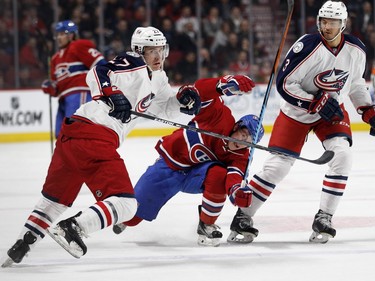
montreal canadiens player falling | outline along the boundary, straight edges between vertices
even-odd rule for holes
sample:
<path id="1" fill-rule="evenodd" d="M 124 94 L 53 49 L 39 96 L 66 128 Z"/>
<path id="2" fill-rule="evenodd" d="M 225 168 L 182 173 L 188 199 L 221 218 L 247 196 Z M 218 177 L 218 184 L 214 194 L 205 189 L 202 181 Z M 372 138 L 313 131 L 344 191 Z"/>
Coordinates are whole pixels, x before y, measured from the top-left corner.
<path id="1" fill-rule="evenodd" d="M 164 60 L 168 53 L 168 45 L 164 36 L 158 29 L 151 27 L 139 27 L 134 31 L 131 41 L 132 51 L 121 54 L 108 63 L 94 67 L 87 74 L 86 80 L 94 100 L 82 105 L 71 118 L 66 118 L 60 132 L 42 191 L 42 197 L 28 217 L 16 242 L 7 252 L 3 267 L 16 263 L 20 263 L 27 253 L 48 233 L 65 249 L 77 259 L 88 252 L 82 238 L 93 232 L 98 231 L 114 224 L 129 220 L 136 214 L 137 206 L 133 188 L 126 167 L 117 150 L 130 130 L 134 127 L 139 118 L 131 116 L 131 108 L 139 112 L 149 112 L 158 116 L 173 117 L 181 112 L 193 115 L 199 111 L 201 103 L 198 93 L 190 88 L 181 87 L 176 96 L 169 84 L 163 66 Z M 83 183 L 86 183 L 97 202 L 77 215 L 61 221 L 53 229 L 51 225 L 74 203 Z"/>
<path id="2" fill-rule="evenodd" d="M 335 156 L 328 164 L 328 169 L 323 178 L 320 203 L 320 207 L 313 221 L 312 227 L 313 232 L 308 241 L 312 242 L 324 243 L 337 234 L 332 224 L 332 218 L 344 193 L 352 163 L 351 149 L 352 139 L 349 117 L 343 103 L 344 97 L 348 95 L 358 113 L 362 115 L 363 121 L 375 128 L 375 108 L 371 101 L 370 95 L 363 77 L 365 69 L 366 57 L 364 44 L 358 39 L 348 34 L 343 34 L 346 24 L 348 15 L 346 7 L 342 2 L 327 1 L 322 6 L 317 17 L 317 25 L 319 33 L 304 35 L 293 45 L 287 54 L 277 78 L 277 89 L 283 99 L 280 113 L 275 121 L 269 143 L 269 147 L 292 154 L 299 155 L 304 144 L 307 134 L 313 130 L 325 149 L 334 151 Z M 264 164 L 263 170 L 254 175 L 250 182 L 253 193 L 253 202 L 249 208 L 239 208 L 233 220 L 231 226 L 231 233 L 227 241 L 247 243 L 252 242 L 258 232 L 254 231 L 252 218 L 275 189 L 276 185 L 287 175 L 295 161 L 294 158 L 277 155 L 271 155 Z"/>
<path id="3" fill-rule="evenodd" d="M 50 68 L 51 77 L 42 83 L 42 88 L 43 92 L 53 97 L 58 97 L 59 103 L 56 117 L 55 134 L 56 139 L 61 129 L 63 118 L 72 116 L 74 113 L 82 104 L 91 100 L 90 90 L 86 83 L 86 76 L 89 70 L 96 65 L 106 64 L 106 61 L 101 53 L 96 49 L 94 44 L 89 40 L 78 38 L 78 27 L 72 20 L 65 20 L 57 23 L 55 27 L 56 36 L 56 40 L 59 50 L 51 59 Z"/>
<path id="4" fill-rule="evenodd" d="M 221 212 L 227 197 L 235 206 L 248 207 L 251 203 L 252 195 L 249 186 L 241 186 L 249 155 L 249 149 L 244 145 L 184 129 L 179 129 L 160 139 L 156 146 L 159 156 L 154 165 L 150 166 L 135 185 L 135 195 L 139 204 L 136 215 L 132 220 L 114 226 L 113 231 L 118 234 L 123 231 L 126 226 L 136 226 L 143 220 L 151 221 L 155 219 L 163 206 L 174 196 L 179 192 L 195 194 L 203 193 L 202 202 L 199 207 L 198 244 L 205 246 L 219 246 L 222 234 L 215 223 Z M 242 117 L 236 123 L 230 109 L 223 102 L 222 95 L 231 96 L 235 95 L 250 94 L 255 84 L 249 77 L 242 75 L 229 75 L 219 78 L 209 78 L 196 81 L 195 86 L 201 96 L 202 106 L 200 112 L 190 121 L 190 126 L 252 143 L 259 122 L 258 117 L 250 114 Z M 262 138 L 264 131 L 262 125 L 258 135 L 258 142 Z"/>

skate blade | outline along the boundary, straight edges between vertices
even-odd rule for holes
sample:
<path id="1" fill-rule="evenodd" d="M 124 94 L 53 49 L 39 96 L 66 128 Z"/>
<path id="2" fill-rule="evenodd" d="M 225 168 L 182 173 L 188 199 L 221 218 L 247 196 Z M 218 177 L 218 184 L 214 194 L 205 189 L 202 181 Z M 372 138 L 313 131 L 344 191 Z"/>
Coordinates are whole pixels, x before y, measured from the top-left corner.
<path id="1" fill-rule="evenodd" d="M 204 235 L 198 235 L 198 245 L 203 246 L 217 247 L 220 246 L 220 242 L 221 238 L 209 238 Z"/>
<path id="2" fill-rule="evenodd" d="M 50 237 L 54 240 L 64 249 L 70 254 L 77 259 L 83 256 L 83 251 L 81 247 L 79 247 L 77 243 L 73 241 L 69 244 L 60 234 L 58 230 L 59 229 L 55 229 L 49 230 L 51 229 L 46 229 Z"/>
<path id="3" fill-rule="evenodd" d="M 232 230 L 227 239 L 227 242 L 232 243 L 247 244 L 253 242 L 253 240 L 257 237 L 255 234 L 249 233 L 240 234 Z"/>
<path id="4" fill-rule="evenodd" d="M 2 259 L 2 262 L 1 267 L 4 268 L 9 267 L 14 264 L 14 262 L 11 258 L 7 257 L 9 258 Z"/>
<path id="5" fill-rule="evenodd" d="M 314 231 L 311 235 L 309 239 L 309 242 L 315 243 L 319 243 L 323 244 L 328 242 L 330 238 L 333 238 L 333 236 L 329 234 L 325 233 L 319 233 Z"/>

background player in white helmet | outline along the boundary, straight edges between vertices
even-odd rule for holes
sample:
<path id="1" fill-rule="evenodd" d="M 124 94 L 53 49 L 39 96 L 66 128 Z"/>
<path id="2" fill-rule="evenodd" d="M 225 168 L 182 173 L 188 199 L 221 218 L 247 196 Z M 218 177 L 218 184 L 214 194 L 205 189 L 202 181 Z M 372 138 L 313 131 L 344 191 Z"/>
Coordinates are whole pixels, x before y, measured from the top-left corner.
<path id="1" fill-rule="evenodd" d="M 45 235 L 48 228 L 51 236 L 72 255 L 78 258 L 86 253 L 87 248 L 82 239 L 89 234 L 120 222 L 130 220 L 136 213 L 137 205 L 132 185 L 126 167 L 117 150 L 126 136 L 140 118 L 131 117 L 130 109 L 168 117 L 174 116 L 181 111 L 192 115 L 198 113 L 201 105 L 199 94 L 195 91 L 180 89 L 176 95 L 168 83 L 168 79 L 162 68 L 164 59 L 166 55 L 167 43 L 162 33 L 154 27 L 139 27 L 134 32 L 134 51 L 120 54 L 107 64 L 94 67 L 87 74 L 86 81 L 90 89 L 93 100 L 82 105 L 71 118 L 66 118 L 60 132 L 42 191 L 42 197 L 30 214 L 16 242 L 7 252 L 8 257 L 3 266 L 21 262 L 24 257 Z M 59 222 L 55 228 L 50 227 L 75 200 L 84 182 L 95 197 L 96 203 L 74 216 Z"/>
<path id="2" fill-rule="evenodd" d="M 375 130 L 375 112 L 366 83 L 363 77 L 366 63 L 365 47 L 363 43 L 354 36 L 343 34 L 348 16 L 346 6 L 341 2 L 327 1 L 320 9 L 317 18 L 317 26 L 320 33 L 304 35 L 292 46 L 287 55 L 278 74 L 276 83 L 278 91 L 282 98 L 281 110 L 275 122 L 268 147 L 299 156 L 308 132 L 313 131 L 322 143 L 324 148 L 335 152 L 335 156 L 328 164 L 328 169 L 323 177 L 320 204 L 319 209 L 313 221 L 312 227 L 313 231 L 309 241 L 324 243 L 337 234 L 331 220 L 344 193 L 352 163 L 351 149 L 352 141 L 349 116 L 343 103 L 344 97 L 348 95 L 355 108 L 362 117 L 363 121 L 370 124 L 371 130 Z M 252 218 L 275 189 L 277 185 L 289 172 L 296 159 L 272 154 L 265 162 L 262 170 L 254 175 L 250 182 L 251 187 L 254 195 L 252 205 L 248 208 L 242 208 L 238 210 L 231 224 L 231 233 L 227 241 L 236 242 L 251 242 L 258 232 L 254 231 Z M 240 238 L 237 234 L 242 234 L 245 238 Z"/>
<path id="3" fill-rule="evenodd" d="M 59 134 L 64 117 L 69 117 L 84 103 L 91 100 L 90 90 L 85 81 L 88 70 L 98 64 L 105 64 L 106 62 L 103 56 L 96 48 L 92 41 L 84 39 L 79 39 L 78 34 L 78 27 L 72 20 L 66 20 L 57 23 L 55 27 L 55 33 L 57 46 L 59 50 L 52 57 L 50 64 L 50 77 L 42 83 L 42 89 L 44 93 L 58 98 L 58 110 L 56 114 L 55 131 L 55 138 Z"/>
<path id="4" fill-rule="evenodd" d="M 183 192 L 192 194 L 203 193 L 202 202 L 199 207 L 198 244 L 208 246 L 219 246 L 222 234 L 215 222 L 223 209 L 227 196 L 235 206 L 247 207 L 251 204 L 252 195 L 248 186 L 241 187 L 249 155 L 249 151 L 245 145 L 182 129 L 178 129 L 171 134 L 161 138 L 156 146 L 159 156 L 158 160 L 142 175 L 135 186 L 135 193 L 138 205 L 136 216 L 132 220 L 114 226 L 115 233 L 121 233 L 128 226 L 135 226 L 143 220 L 151 221 L 155 219 L 163 206 L 174 196 L 179 192 Z M 194 87 L 186 85 L 186 89 L 198 89 L 202 102 L 202 110 L 189 122 L 191 126 L 246 141 L 251 142 L 259 122 L 258 118 L 253 115 L 246 115 L 236 122 L 229 108 L 224 105 L 221 95 L 250 94 L 255 84 L 249 77 L 240 75 L 217 78 L 210 78 L 197 80 Z M 262 137 L 264 132 L 263 127 L 259 135 L 259 141 Z"/>

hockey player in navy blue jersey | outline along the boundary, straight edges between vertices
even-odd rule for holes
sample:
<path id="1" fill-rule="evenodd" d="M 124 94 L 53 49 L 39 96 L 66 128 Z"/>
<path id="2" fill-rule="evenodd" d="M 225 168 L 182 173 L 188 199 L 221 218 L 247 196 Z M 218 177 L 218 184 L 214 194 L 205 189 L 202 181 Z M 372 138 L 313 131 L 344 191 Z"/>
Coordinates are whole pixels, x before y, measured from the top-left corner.
<path id="1" fill-rule="evenodd" d="M 169 117 L 176 116 L 181 112 L 191 115 L 198 113 L 201 105 L 199 93 L 181 88 L 177 94 L 173 91 L 163 68 L 164 60 L 168 53 L 168 44 L 162 32 L 152 27 L 138 27 L 131 38 L 132 52 L 124 52 L 106 64 L 96 66 L 89 71 L 86 78 L 93 100 L 82 105 L 71 118 L 66 118 L 58 138 L 42 191 L 42 197 L 28 217 L 16 242 L 8 251 L 2 267 L 21 262 L 27 253 L 48 233 L 65 249 L 77 259 L 85 254 L 87 250 L 82 238 L 93 232 L 98 231 L 114 224 L 129 220 L 135 215 L 137 208 L 133 187 L 124 162 L 116 150 L 139 119 L 131 115 L 131 110 Z M 59 222 L 55 227 L 50 227 L 74 202 L 84 182 L 95 197 L 96 203 L 74 216 Z"/>
<path id="2" fill-rule="evenodd" d="M 313 131 L 322 143 L 324 149 L 334 151 L 335 156 L 328 164 L 328 169 L 323 177 L 320 204 L 319 210 L 315 216 L 312 226 L 313 232 L 308 241 L 313 242 L 324 243 L 336 236 L 336 231 L 332 224 L 332 218 L 344 193 L 352 163 L 351 147 L 352 139 L 349 116 L 343 103 L 345 96 L 349 96 L 352 103 L 362 117 L 363 121 L 375 129 L 375 111 L 364 77 L 366 61 L 365 45 L 357 38 L 343 33 L 345 28 L 348 15 L 346 7 L 342 2 L 328 1 L 320 8 L 317 18 L 317 26 L 319 33 L 304 35 L 296 41 L 287 54 L 277 77 L 277 89 L 282 98 L 281 110 L 274 124 L 268 147 L 295 155 L 299 155 L 309 132 Z M 254 175 L 250 182 L 251 187 L 254 195 L 252 205 L 248 208 L 239 208 L 231 224 L 231 233 L 228 238 L 228 242 L 238 242 L 247 243 L 252 242 L 256 235 L 247 229 L 253 230 L 253 217 L 257 211 L 266 201 L 279 183 L 289 172 L 295 161 L 295 158 L 276 155 L 271 155 L 266 161 L 262 170 Z"/>

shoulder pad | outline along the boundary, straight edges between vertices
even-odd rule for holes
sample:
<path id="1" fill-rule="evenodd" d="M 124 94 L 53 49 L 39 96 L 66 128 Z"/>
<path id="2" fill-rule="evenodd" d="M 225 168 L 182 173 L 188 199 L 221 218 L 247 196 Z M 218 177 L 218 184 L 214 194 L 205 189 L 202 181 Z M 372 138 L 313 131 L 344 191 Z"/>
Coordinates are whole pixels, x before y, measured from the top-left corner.
<path id="1" fill-rule="evenodd" d="M 353 44 L 357 46 L 362 49 L 362 50 L 366 52 L 366 47 L 364 43 L 358 38 L 352 35 L 348 34 L 344 34 L 344 37 L 345 41 Z"/>
<path id="2" fill-rule="evenodd" d="M 141 67 L 147 64 L 145 62 L 143 59 L 140 55 L 136 54 L 136 57 L 128 53 L 130 52 L 125 52 L 127 53 L 122 53 L 120 54 L 110 61 L 110 63 L 116 66 L 117 68 L 122 69 L 129 69 Z M 134 54 L 136 53 L 131 53 Z"/>
<path id="3" fill-rule="evenodd" d="M 320 34 L 316 33 L 314 34 L 307 34 L 299 38 L 293 45 L 291 49 L 293 53 L 298 53 L 302 51 L 305 52 L 309 52 L 315 48 L 318 44 L 322 42 L 321 39 Z"/>
<path id="4" fill-rule="evenodd" d="M 127 55 L 135 57 L 141 57 L 138 53 L 130 51 L 126 52 L 126 56 Z"/>
<path id="5" fill-rule="evenodd" d="M 79 39 L 74 41 L 73 41 L 70 43 L 71 47 L 78 48 L 82 47 L 91 48 L 95 48 L 95 44 L 91 41 L 86 39 Z"/>

